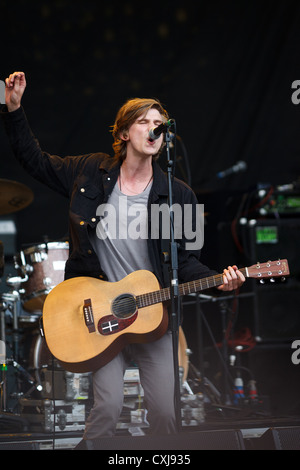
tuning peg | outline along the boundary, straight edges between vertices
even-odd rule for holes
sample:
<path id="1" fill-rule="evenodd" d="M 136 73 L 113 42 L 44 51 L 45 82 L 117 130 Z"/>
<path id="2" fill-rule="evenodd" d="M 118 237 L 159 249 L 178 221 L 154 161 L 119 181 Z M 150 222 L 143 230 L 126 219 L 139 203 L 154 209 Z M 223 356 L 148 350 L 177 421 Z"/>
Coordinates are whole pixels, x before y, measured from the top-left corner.
<path id="1" fill-rule="evenodd" d="M 281 282 L 285 282 L 286 280 L 287 279 L 283 276 L 282 278 L 281 276 Z"/>
<path id="2" fill-rule="evenodd" d="M 270 278 L 270 282 L 274 283 L 275 281 L 275 279 L 274 278 Z"/>
<path id="3" fill-rule="evenodd" d="M 260 279 L 259 281 L 261 284 L 265 284 L 265 280 L 264 279 Z"/>

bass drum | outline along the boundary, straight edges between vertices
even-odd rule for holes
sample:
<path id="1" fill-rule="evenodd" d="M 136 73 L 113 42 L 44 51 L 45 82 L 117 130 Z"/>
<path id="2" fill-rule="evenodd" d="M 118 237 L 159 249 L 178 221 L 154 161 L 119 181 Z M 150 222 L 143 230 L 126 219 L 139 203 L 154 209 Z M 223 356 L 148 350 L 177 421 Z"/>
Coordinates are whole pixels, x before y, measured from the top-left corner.
<path id="1" fill-rule="evenodd" d="M 50 351 L 47 346 L 45 338 L 38 334 L 35 338 L 34 336 L 33 346 L 31 350 L 31 364 L 37 375 L 36 378 L 39 382 L 39 370 L 53 366 L 60 367 L 56 359 L 52 355 Z M 189 360 L 188 351 L 189 351 L 184 333 L 182 327 L 179 328 L 178 349 L 178 357 L 179 367 L 183 370 L 182 379 L 183 384 L 186 380 L 188 375 L 189 365 Z"/>
<path id="2" fill-rule="evenodd" d="M 22 284 L 25 291 L 23 298 L 23 307 L 26 311 L 33 312 L 42 311 L 44 302 L 47 295 L 53 288 L 64 280 L 64 274 L 65 264 L 69 255 L 69 244 L 66 242 L 51 242 L 33 246 L 21 251 L 18 257 L 18 266 L 21 271 L 23 276 L 27 274 L 28 280 Z"/>
<path id="3" fill-rule="evenodd" d="M 51 367 L 53 364 L 58 365 L 57 361 L 52 355 L 46 343 L 45 338 L 38 334 L 34 339 L 33 346 L 31 353 L 31 362 L 34 370 L 39 370 L 44 368 Z M 178 357 L 179 367 L 183 369 L 183 373 L 182 382 L 186 381 L 188 374 L 189 364 L 188 351 L 189 351 L 184 333 L 182 327 L 179 328 L 178 349 Z"/>
<path id="4" fill-rule="evenodd" d="M 58 365 L 57 362 L 51 354 L 47 346 L 45 338 L 36 330 L 33 334 L 30 335 L 31 341 L 29 356 L 29 361 L 28 368 L 35 377 L 36 382 L 43 390 L 42 394 L 44 395 L 44 371 L 49 370 L 56 369 Z"/>
<path id="5" fill-rule="evenodd" d="M 34 374 L 40 395 L 43 398 L 53 399 L 53 395 L 56 400 L 63 400 L 71 403 L 71 401 L 81 399 L 88 399 L 91 395 L 91 387 L 90 374 L 88 373 L 81 374 L 77 373 L 73 373 L 66 371 L 61 367 L 56 359 L 52 355 L 48 348 L 44 337 L 37 333 L 32 339 L 30 355 L 30 369 Z"/>
<path id="6" fill-rule="evenodd" d="M 33 336 L 33 342 L 31 352 L 31 358 L 30 362 L 34 370 L 37 371 L 44 369 L 55 367 L 57 366 L 57 362 L 49 350 L 47 346 L 45 338 L 38 333 Z"/>

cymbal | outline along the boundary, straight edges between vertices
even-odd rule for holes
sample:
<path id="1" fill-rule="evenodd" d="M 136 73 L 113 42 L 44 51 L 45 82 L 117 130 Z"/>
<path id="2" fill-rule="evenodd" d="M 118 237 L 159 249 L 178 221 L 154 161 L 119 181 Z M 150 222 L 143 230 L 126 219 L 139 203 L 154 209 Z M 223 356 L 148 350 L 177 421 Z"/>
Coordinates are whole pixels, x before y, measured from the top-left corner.
<path id="1" fill-rule="evenodd" d="M 18 182 L 4 179 L 0 179 L 0 215 L 9 214 L 23 209 L 29 205 L 33 200 L 34 196 L 32 190 L 23 184 Z"/>

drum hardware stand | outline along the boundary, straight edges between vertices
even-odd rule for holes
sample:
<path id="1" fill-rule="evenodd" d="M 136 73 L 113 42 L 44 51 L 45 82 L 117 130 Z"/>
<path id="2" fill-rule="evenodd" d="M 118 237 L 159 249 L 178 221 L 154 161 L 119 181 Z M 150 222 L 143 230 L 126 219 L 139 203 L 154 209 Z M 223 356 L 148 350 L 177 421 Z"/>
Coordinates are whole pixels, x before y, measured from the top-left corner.
<path id="1" fill-rule="evenodd" d="M 19 361 L 19 328 L 18 319 L 20 315 L 21 305 L 20 294 L 21 290 L 20 288 L 21 284 L 27 280 L 28 276 L 24 278 L 16 277 L 11 277 L 7 278 L 6 283 L 11 289 L 9 293 L 3 295 L 4 299 L 9 302 L 6 309 L 10 312 L 12 309 L 12 321 L 13 343 L 13 353 L 15 361 Z"/>
<path id="2" fill-rule="evenodd" d="M 6 388 L 7 382 L 6 374 L 7 366 L 10 365 L 27 380 L 31 387 L 25 394 L 26 397 L 30 395 L 33 390 L 41 391 L 42 387 L 40 383 L 37 383 L 27 370 L 19 364 L 19 326 L 18 321 L 21 305 L 20 295 L 18 290 L 21 283 L 26 281 L 26 278 L 13 277 L 7 280 L 7 284 L 14 288 L 9 294 L 2 294 L 0 303 L 1 325 L 1 344 L 5 350 L 2 355 L 3 356 L 2 361 L 3 363 L 2 368 L 1 395 L 2 398 L 1 403 L 2 411 L 6 412 L 7 408 L 7 392 Z M 6 326 L 5 315 L 7 311 L 12 312 L 12 332 L 13 354 L 13 358 L 6 358 Z"/>
<path id="3" fill-rule="evenodd" d="M 230 386 L 229 382 L 231 378 L 228 367 L 229 354 L 228 353 L 228 345 L 226 337 L 226 319 L 227 307 L 226 300 L 220 300 L 219 306 L 221 315 L 222 331 L 223 335 L 222 342 L 222 352 L 224 375 L 224 391 L 225 405 L 232 405 L 231 394 L 231 390 L 234 388 Z"/>
<path id="4" fill-rule="evenodd" d="M 192 376 L 189 383 L 187 381 L 183 383 L 182 388 L 186 390 L 190 394 L 194 394 L 194 387 L 204 391 L 202 392 L 207 395 L 212 405 L 221 405 L 221 394 L 218 390 L 207 377 L 201 375 L 200 371 L 190 362 L 189 365 L 189 375 Z"/>
<path id="5" fill-rule="evenodd" d="M 7 425 L 7 429 L 11 430 L 17 428 L 23 432 L 28 431 L 28 424 L 26 420 L 20 416 L 7 412 L 7 391 L 6 387 L 7 383 L 6 371 L 7 369 L 6 348 L 6 344 L 5 313 L 7 306 L 5 302 L 4 303 L 1 297 L 0 304 L 0 311 L 1 341 L 0 356 L 1 376 L 2 374 L 0 385 L 0 420 L 1 428 L 3 428 L 3 425 Z"/>
<path id="6" fill-rule="evenodd" d="M 6 411 L 6 405 L 7 407 L 6 398 L 7 400 L 6 393 L 6 372 L 7 368 L 6 359 L 6 348 L 5 325 L 5 315 L 6 305 L 1 299 L 0 306 L 0 315 L 1 337 L 1 346 L 0 355 L 1 353 L 0 362 L 2 374 L 0 385 L 1 400 L 0 403 L 0 411 Z"/>
<path id="7" fill-rule="evenodd" d="M 223 405 L 227 407 L 232 405 L 231 396 L 231 392 L 234 387 L 230 387 L 230 383 L 232 382 L 232 378 L 229 371 L 228 364 L 228 346 L 226 338 L 226 324 L 227 302 L 230 299 L 235 297 L 231 295 L 217 297 L 205 295 L 204 297 L 205 301 L 218 302 L 221 315 L 221 323 L 223 336 L 222 341 L 222 346 L 221 350 L 218 348 L 217 343 L 206 319 L 202 311 L 201 314 L 202 319 L 205 323 L 208 331 L 216 351 L 220 359 L 222 366 L 224 375 L 223 384 Z M 200 293 L 200 298 L 202 297 Z"/>
<path id="8" fill-rule="evenodd" d="M 25 256 L 23 251 L 20 251 L 19 255 L 21 261 L 21 265 L 19 264 L 17 256 L 14 256 L 14 261 L 15 269 L 20 272 L 25 276 L 21 278 L 19 277 L 15 277 L 15 282 L 18 282 L 18 279 L 20 283 L 26 282 L 28 279 L 28 274 L 31 274 L 34 270 L 33 266 L 29 265 L 26 261 Z"/>
<path id="9" fill-rule="evenodd" d="M 219 393 L 217 389 L 210 383 L 205 380 L 204 374 L 199 373 L 204 379 L 204 383 L 208 385 L 214 395 L 217 399 L 216 405 L 220 408 L 237 411 L 241 409 L 234 404 L 232 400 L 234 385 L 234 380 L 231 375 L 229 369 L 230 364 L 229 363 L 228 342 L 226 336 L 226 330 L 227 326 L 226 321 L 228 307 L 227 306 L 227 302 L 235 298 L 235 295 L 215 296 L 212 295 L 198 294 L 196 302 L 197 304 L 197 319 L 199 316 L 197 327 L 199 340 L 201 345 L 201 349 L 203 348 L 202 333 L 202 328 L 200 324 L 200 318 L 204 322 L 215 349 L 220 359 L 224 374 L 223 389 L 223 394 Z M 199 304 L 205 302 L 218 302 L 221 315 L 222 332 L 223 336 L 221 349 L 219 348 L 209 325 Z M 239 294 L 239 297 L 247 297 L 252 296 L 252 294 L 245 293 L 243 294 Z M 203 360 L 203 353 L 201 350 L 201 360 Z M 203 366 L 203 362 L 201 362 L 201 369 Z"/>

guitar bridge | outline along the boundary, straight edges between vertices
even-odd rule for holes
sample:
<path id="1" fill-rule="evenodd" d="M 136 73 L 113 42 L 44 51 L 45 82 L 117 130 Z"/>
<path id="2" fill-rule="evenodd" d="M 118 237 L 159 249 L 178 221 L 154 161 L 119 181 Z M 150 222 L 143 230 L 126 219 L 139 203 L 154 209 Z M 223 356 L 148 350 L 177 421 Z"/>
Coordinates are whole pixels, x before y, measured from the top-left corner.
<path id="1" fill-rule="evenodd" d="M 83 311 L 84 315 L 85 323 L 89 331 L 89 333 L 95 332 L 95 327 L 93 313 L 91 299 L 85 299 L 84 302 Z"/>

